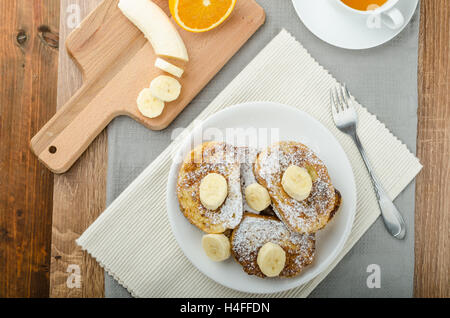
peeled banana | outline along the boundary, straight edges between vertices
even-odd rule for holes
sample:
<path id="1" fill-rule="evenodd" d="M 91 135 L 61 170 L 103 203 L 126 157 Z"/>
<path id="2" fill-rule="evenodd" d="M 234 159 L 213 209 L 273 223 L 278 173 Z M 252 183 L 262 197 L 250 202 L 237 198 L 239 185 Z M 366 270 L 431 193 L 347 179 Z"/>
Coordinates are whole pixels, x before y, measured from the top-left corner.
<path id="1" fill-rule="evenodd" d="M 218 209 L 222 205 L 226 198 L 228 194 L 228 188 L 226 179 L 222 175 L 215 173 L 210 173 L 201 180 L 199 192 L 200 200 L 204 207 L 208 209 L 213 211 Z"/>
<path id="2" fill-rule="evenodd" d="M 152 1 L 148 0 L 120 0 L 118 7 L 127 18 L 141 30 L 152 45 L 157 55 L 162 56 L 166 56 L 186 61 L 190 60 L 184 43 L 180 35 L 174 25 L 169 18 L 159 6 Z"/>
<path id="3" fill-rule="evenodd" d="M 181 90 L 181 84 L 174 78 L 164 75 L 162 75 L 157 77 L 151 82 L 150 86 L 150 90 L 153 96 L 154 96 L 165 102 L 171 102 L 175 100 L 180 96 Z"/>
<path id="4" fill-rule="evenodd" d="M 183 75 L 184 71 L 184 70 L 160 58 L 157 58 L 154 66 L 170 74 L 179 78 Z"/>
<path id="5" fill-rule="evenodd" d="M 278 245 L 271 242 L 268 242 L 260 248 L 257 258 L 257 263 L 262 273 L 268 277 L 275 277 L 279 275 L 284 268 L 286 261 L 286 254 L 284 250 Z"/>
<path id="6" fill-rule="evenodd" d="M 294 199 L 298 201 L 302 201 L 306 199 L 310 195 L 312 188 L 312 179 L 310 175 L 306 169 L 294 165 L 290 165 L 284 173 L 282 177 L 282 184 L 283 188 L 288 195 Z"/>
<path id="7" fill-rule="evenodd" d="M 152 91 L 148 88 L 144 88 L 140 93 L 137 99 L 137 103 L 139 111 L 145 116 L 149 118 L 155 118 L 161 115 L 165 107 L 165 103 L 161 100 L 153 96 Z"/>
<path id="8" fill-rule="evenodd" d="M 268 192 L 266 188 L 257 183 L 254 183 L 250 185 L 245 189 L 245 197 L 247 202 L 250 207 L 251 208 L 258 212 L 260 212 L 267 208 L 271 203 L 271 200 Z"/>
<path id="9" fill-rule="evenodd" d="M 207 256 L 212 260 L 216 262 L 220 262 L 225 260 L 229 258 L 231 254 L 231 248 L 229 239 L 225 235 L 221 234 L 207 234 L 202 237 L 202 246 Z"/>

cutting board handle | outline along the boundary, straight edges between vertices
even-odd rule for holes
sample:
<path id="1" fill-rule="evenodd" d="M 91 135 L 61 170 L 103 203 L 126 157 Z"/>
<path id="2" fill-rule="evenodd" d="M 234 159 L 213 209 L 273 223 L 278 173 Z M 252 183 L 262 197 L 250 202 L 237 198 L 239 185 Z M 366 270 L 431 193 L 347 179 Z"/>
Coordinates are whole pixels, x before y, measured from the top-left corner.
<path id="1" fill-rule="evenodd" d="M 89 103 L 69 124 L 56 135 L 51 132 L 54 126 L 50 125 L 45 127 L 35 136 L 31 142 L 31 147 L 42 163 L 51 171 L 58 174 L 65 173 L 75 162 L 105 127 L 110 123 L 112 119 L 119 115 L 114 110 L 114 108 L 100 107 L 94 103 Z M 76 103 L 76 99 L 62 107 L 69 109 L 72 107 L 71 103 Z M 52 121 L 57 121 L 56 118 Z"/>

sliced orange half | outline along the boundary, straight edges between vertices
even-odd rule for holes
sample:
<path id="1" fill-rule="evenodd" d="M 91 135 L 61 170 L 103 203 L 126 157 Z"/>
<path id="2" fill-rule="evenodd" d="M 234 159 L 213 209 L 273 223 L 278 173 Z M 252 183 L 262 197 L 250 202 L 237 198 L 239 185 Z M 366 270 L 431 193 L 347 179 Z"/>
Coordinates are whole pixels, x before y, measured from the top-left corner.
<path id="1" fill-rule="evenodd" d="M 172 15 L 177 24 L 184 29 L 191 32 L 205 32 L 214 29 L 225 21 L 231 14 L 236 4 L 236 0 L 169 0 L 169 4 Z"/>

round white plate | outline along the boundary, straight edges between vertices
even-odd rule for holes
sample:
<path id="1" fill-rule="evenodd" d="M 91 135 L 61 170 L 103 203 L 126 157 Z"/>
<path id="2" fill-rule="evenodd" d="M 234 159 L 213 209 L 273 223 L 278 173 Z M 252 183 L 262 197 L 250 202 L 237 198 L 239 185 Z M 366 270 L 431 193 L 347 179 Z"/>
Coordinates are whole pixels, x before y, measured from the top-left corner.
<path id="1" fill-rule="evenodd" d="M 319 122 L 309 115 L 295 108 L 279 104 L 266 102 L 254 102 L 230 107 L 213 115 L 203 123 L 201 127 L 196 128 L 186 140 L 174 160 L 169 175 L 167 193 L 167 208 L 171 227 L 180 247 L 188 258 L 201 272 L 222 285 L 240 291 L 252 293 L 271 293 L 283 291 L 305 284 L 329 266 L 341 251 L 351 231 L 356 209 L 356 191 L 354 177 L 350 163 L 343 149 L 333 135 Z M 313 149 L 326 165 L 334 185 L 341 193 L 343 198 L 343 203 L 339 211 L 326 228 L 317 234 L 315 261 L 298 276 L 294 278 L 284 279 L 264 279 L 247 275 L 242 268 L 232 257 L 223 263 L 215 263 L 208 258 L 201 247 L 201 239 L 204 233 L 189 223 L 180 210 L 176 192 L 176 183 L 181 160 L 194 147 L 206 140 L 200 140 L 196 137 L 214 132 L 216 137 L 225 132 L 227 128 L 261 128 L 278 129 L 279 140 L 292 140 L 302 142 Z M 218 138 L 211 138 L 217 141 Z"/>
<path id="2" fill-rule="evenodd" d="M 350 49 L 366 49 L 378 46 L 389 41 L 399 34 L 407 26 L 415 11 L 419 0 L 400 0 L 395 7 L 401 11 L 405 18 L 405 25 L 397 30 L 393 30 L 384 25 L 379 28 L 369 28 L 367 25 L 367 15 L 360 15 L 350 12 L 335 0 L 292 0 L 295 10 L 302 21 L 307 28 L 320 39 L 332 45 L 343 48 Z"/>

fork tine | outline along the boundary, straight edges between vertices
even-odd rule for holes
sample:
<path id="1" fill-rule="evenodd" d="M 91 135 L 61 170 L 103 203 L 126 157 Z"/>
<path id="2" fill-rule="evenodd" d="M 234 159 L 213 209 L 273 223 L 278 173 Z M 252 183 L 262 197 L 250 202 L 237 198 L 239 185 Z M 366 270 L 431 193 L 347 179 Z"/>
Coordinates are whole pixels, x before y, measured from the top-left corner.
<path id="1" fill-rule="evenodd" d="M 335 112 L 336 110 L 336 115 L 339 111 L 339 107 L 336 96 L 335 88 L 334 87 L 330 89 L 330 99 L 331 97 L 333 104 Z"/>
<path id="2" fill-rule="evenodd" d="M 346 84 L 345 83 L 342 87 L 341 85 L 342 94 L 344 97 L 345 102 L 344 103 L 346 108 L 348 109 L 352 107 L 351 102 L 350 104 L 351 98 L 351 97 L 348 90 L 346 86 Z"/>
<path id="3" fill-rule="evenodd" d="M 346 96 L 348 100 L 351 100 L 351 97 L 347 88 L 346 84 L 344 84 L 343 89 Z"/>
<path id="4" fill-rule="evenodd" d="M 348 104 L 347 99 L 345 95 L 343 90 L 343 86 L 341 85 L 339 85 L 339 95 L 341 103 L 342 109 L 345 110 L 348 108 Z"/>
<path id="5" fill-rule="evenodd" d="M 344 111 L 346 108 L 344 98 L 341 89 L 341 85 L 338 86 L 340 87 L 335 87 L 335 94 L 338 101 L 339 102 L 340 110 Z"/>
<path id="6" fill-rule="evenodd" d="M 333 89 L 330 89 L 330 101 L 331 107 L 333 118 L 336 118 L 338 110 L 337 106 L 334 100 L 333 91 Z"/>
<path id="7" fill-rule="evenodd" d="M 341 106 L 340 103 L 337 89 L 335 88 L 337 87 L 333 87 L 331 90 L 332 92 L 332 96 L 337 113 L 339 113 L 341 109 L 340 106 Z"/>

